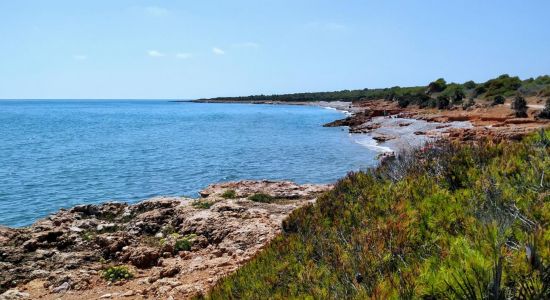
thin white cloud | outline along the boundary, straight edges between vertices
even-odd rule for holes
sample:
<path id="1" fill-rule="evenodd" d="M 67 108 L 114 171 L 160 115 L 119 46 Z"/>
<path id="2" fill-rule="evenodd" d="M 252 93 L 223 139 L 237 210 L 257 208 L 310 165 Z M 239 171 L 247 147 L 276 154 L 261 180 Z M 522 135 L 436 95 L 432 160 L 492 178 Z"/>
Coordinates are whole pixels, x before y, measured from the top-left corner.
<path id="1" fill-rule="evenodd" d="M 165 16 L 169 14 L 169 10 L 165 8 L 156 6 L 147 6 L 149 7 L 145 7 L 144 10 L 147 14 L 152 16 L 159 17 Z"/>
<path id="2" fill-rule="evenodd" d="M 73 54 L 73 59 L 81 61 L 89 59 L 88 58 L 88 56 L 83 54 L 75 54 L 74 56 Z"/>
<path id="3" fill-rule="evenodd" d="M 178 53 L 176 54 L 176 58 L 181 59 L 188 59 L 192 57 L 193 55 L 190 53 L 185 53 L 181 52 L 183 53 Z"/>
<path id="4" fill-rule="evenodd" d="M 238 48 L 258 48 L 261 46 L 257 43 L 253 42 L 245 42 L 243 43 L 236 43 L 232 45 L 233 47 Z"/>
<path id="5" fill-rule="evenodd" d="M 165 54 L 160 52 L 156 50 L 150 50 L 146 53 L 151 57 L 164 57 L 165 55 Z"/>
<path id="6" fill-rule="evenodd" d="M 215 47 L 214 48 L 213 46 L 212 51 L 215 55 L 224 55 L 225 53 L 225 51 L 219 48 Z"/>

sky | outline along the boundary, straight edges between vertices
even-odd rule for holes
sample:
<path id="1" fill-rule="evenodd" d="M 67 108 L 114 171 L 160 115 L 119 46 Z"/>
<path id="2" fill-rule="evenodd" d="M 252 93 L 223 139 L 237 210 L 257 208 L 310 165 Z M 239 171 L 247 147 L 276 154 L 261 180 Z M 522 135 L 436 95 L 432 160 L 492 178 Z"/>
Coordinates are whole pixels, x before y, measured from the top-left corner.
<path id="1" fill-rule="evenodd" d="M 233 0 L 229 1 L 201 0 L 186 1 L 72 0 L 18 0 L 0 2 L 0 99 L 189 99 L 206 97 L 322 91 L 416 85 L 423 85 L 442 76 L 452 82 L 483 81 L 504 73 L 527 78 L 550 73 L 550 1 L 546 0 L 376 0 Z"/>

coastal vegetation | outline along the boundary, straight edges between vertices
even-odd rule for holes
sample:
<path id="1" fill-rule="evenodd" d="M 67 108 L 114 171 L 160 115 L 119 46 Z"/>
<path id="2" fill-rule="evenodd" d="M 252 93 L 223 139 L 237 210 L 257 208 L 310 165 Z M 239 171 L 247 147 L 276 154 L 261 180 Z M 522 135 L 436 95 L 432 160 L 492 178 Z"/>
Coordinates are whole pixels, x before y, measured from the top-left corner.
<path id="1" fill-rule="evenodd" d="M 248 197 L 249 200 L 256 202 L 266 203 L 270 203 L 274 201 L 275 200 L 274 197 L 264 193 L 257 193 Z"/>
<path id="2" fill-rule="evenodd" d="M 263 101 L 297 102 L 320 101 L 364 101 L 382 99 L 398 102 L 401 107 L 405 107 L 409 105 L 418 105 L 422 108 L 428 107 L 444 109 L 449 108 L 453 105 L 461 105 L 464 99 L 487 99 L 493 101 L 493 104 L 500 104 L 503 99 L 518 95 L 524 97 L 536 96 L 541 97 L 550 96 L 550 76 L 546 75 L 522 80 L 518 77 L 504 74 L 480 84 L 470 80 L 464 83 L 449 83 L 442 77 L 424 86 L 402 87 L 397 86 L 389 88 L 346 90 L 327 92 L 321 92 L 269 95 L 257 95 L 237 97 L 224 97 L 209 99 L 199 99 L 199 101 L 205 100 L 224 101 L 242 101 L 246 102 Z M 447 98 L 451 105 L 446 105 Z"/>
<path id="3" fill-rule="evenodd" d="M 256 257 L 232 275 L 220 281 L 206 298 L 213 299 L 341 299 L 345 298 L 402 299 L 420 298 L 429 299 L 550 299 L 550 130 L 542 130 L 518 142 L 502 142 L 480 141 L 472 144 L 441 142 L 403 153 L 394 158 L 383 161 L 378 168 L 363 172 L 351 173 L 318 199 L 317 203 L 294 211 L 283 224 L 283 233 Z"/>
<path id="4" fill-rule="evenodd" d="M 213 203 L 208 201 L 202 200 L 195 200 L 194 202 L 193 200 L 192 206 L 196 208 L 205 209 L 209 209 L 213 204 Z"/>
<path id="5" fill-rule="evenodd" d="M 224 191 L 224 192 L 221 196 L 226 199 L 233 199 L 237 197 L 237 194 L 235 190 L 230 190 L 232 189 L 228 190 Z"/>
<path id="6" fill-rule="evenodd" d="M 526 99 L 519 95 L 517 95 L 512 103 L 512 108 L 515 112 L 516 117 L 521 118 L 527 117 L 527 104 Z"/>
<path id="7" fill-rule="evenodd" d="M 550 119 L 550 96 L 546 101 L 544 109 L 541 112 L 538 117 L 541 118 L 546 119 Z"/>
<path id="8" fill-rule="evenodd" d="M 132 274 L 127 266 L 111 266 L 102 271 L 101 276 L 106 280 L 111 282 L 115 282 L 121 280 L 125 280 L 133 278 L 133 274 Z"/>

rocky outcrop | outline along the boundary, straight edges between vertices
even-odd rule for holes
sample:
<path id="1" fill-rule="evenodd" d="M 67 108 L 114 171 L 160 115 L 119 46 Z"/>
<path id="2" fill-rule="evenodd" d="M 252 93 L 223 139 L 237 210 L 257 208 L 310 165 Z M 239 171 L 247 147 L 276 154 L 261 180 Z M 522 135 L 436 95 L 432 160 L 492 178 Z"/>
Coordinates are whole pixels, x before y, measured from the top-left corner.
<path id="1" fill-rule="evenodd" d="M 0 299 L 71 299 L 126 298 L 131 299 L 154 298 L 186 298 L 206 291 L 220 278 L 232 272 L 251 258 L 280 232 L 282 222 L 294 209 L 312 202 L 321 193 L 329 189 L 328 185 L 299 185 L 289 182 L 257 181 L 243 181 L 211 185 L 201 192 L 202 198 L 198 199 L 165 197 L 152 199 L 133 205 L 122 203 L 107 203 L 100 205 L 84 205 L 61 211 L 26 228 L 12 228 L 0 227 L 0 286 L 3 290 Z M 108 266 L 127 265 L 134 278 L 108 284 L 100 275 Z M 247 198 L 257 193 L 268 194 L 270 202 L 253 202 Z"/>
<path id="2" fill-rule="evenodd" d="M 456 122 L 469 122 L 473 128 L 450 128 L 446 131 L 439 131 L 432 134 L 440 138 L 445 138 L 462 141 L 472 141 L 482 139 L 489 139 L 497 141 L 505 139 L 516 140 L 539 128 L 550 126 L 550 121 L 535 118 L 537 111 L 531 110 L 528 118 L 515 118 L 513 111 L 508 107 L 501 105 L 497 106 L 477 104 L 467 109 L 461 109 L 457 107 L 447 110 L 441 110 L 430 108 L 420 108 L 416 106 L 409 106 L 405 108 L 399 107 L 396 102 L 381 100 L 374 100 L 370 101 L 360 101 L 353 104 L 353 115 L 341 120 L 337 120 L 324 125 L 325 127 L 348 126 L 350 133 L 365 133 L 372 134 L 373 138 L 382 143 L 392 139 L 378 133 L 388 124 L 381 124 L 378 117 L 389 117 L 403 119 L 423 120 L 432 123 L 441 123 L 437 128 L 453 127 L 449 124 Z M 410 126 L 412 122 L 404 122 L 397 125 L 403 127 Z M 429 133 L 416 131 L 414 135 L 426 135 Z"/>

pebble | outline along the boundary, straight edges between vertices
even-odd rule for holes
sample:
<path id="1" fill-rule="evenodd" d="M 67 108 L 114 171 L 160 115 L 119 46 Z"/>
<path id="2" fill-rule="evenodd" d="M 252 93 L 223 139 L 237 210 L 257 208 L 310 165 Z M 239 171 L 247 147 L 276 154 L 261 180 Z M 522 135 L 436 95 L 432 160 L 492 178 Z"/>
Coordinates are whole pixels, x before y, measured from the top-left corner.
<path id="1" fill-rule="evenodd" d="M 69 283 L 67 282 L 63 282 L 60 286 L 53 288 L 52 291 L 54 293 L 65 293 L 70 287 Z"/>
<path id="2" fill-rule="evenodd" d="M 120 295 L 124 297 L 129 297 L 134 295 L 136 293 L 132 290 L 128 290 L 128 291 Z"/>

